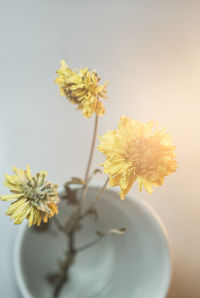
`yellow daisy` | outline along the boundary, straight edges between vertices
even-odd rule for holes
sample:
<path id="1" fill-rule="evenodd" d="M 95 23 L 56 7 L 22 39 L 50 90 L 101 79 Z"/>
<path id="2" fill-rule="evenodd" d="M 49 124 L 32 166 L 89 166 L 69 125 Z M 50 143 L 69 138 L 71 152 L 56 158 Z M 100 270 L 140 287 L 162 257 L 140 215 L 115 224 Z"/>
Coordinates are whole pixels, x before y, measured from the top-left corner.
<path id="1" fill-rule="evenodd" d="M 57 191 L 58 186 L 46 181 L 47 172 L 43 171 L 33 176 L 31 175 L 31 171 L 28 165 L 26 170 L 19 169 L 15 167 L 12 168 L 15 175 L 5 175 L 5 180 L 4 185 L 10 189 L 11 194 L 7 195 L 0 196 L 0 199 L 4 201 L 14 201 L 10 206 L 6 213 L 7 215 L 11 216 L 11 219 L 15 218 L 14 219 L 15 224 L 21 224 L 24 219 L 28 219 L 28 223 L 29 227 L 34 224 L 40 225 L 42 220 L 46 223 L 49 217 L 51 217 L 58 213 L 58 209 L 57 204 L 60 202 Z"/>
<path id="2" fill-rule="evenodd" d="M 154 130 L 154 125 L 153 121 L 145 123 L 141 123 L 138 121 L 129 119 L 124 116 L 122 116 L 118 125 L 118 130 L 109 131 L 99 138 L 101 143 L 97 148 L 106 156 L 106 160 L 103 165 L 104 167 L 104 172 L 109 175 L 109 186 L 120 186 L 121 189 L 120 194 L 121 199 L 124 199 L 125 195 L 128 193 L 134 182 L 138 179 L 140 192 L 143 186 L 148 193 L 152 193 L 152 186 L 159 186 L 163 184 L 165 175 L 166 176 L 177 170 L 177 162 L 174 160 L 175 156 L 175 148 L 172 144 L 170 135 L 165 133 L 165 129 L 159 131 L 156 125 Z"/>
<path id="3" fill-rule="evenodd" d="M 107 93 L 106 88 L 108 81 L 103 85 L 98 85 L 100 79 L 95 71 L 92 72 L 87 69 L 89 68 L 80 69 L 79 72 L 75 72 L 68 67 L 65 61 L 61 61 L 61 69 L 55 72 L 59 75 L 55 80 L 55 83 L 59 85 L 60 89 L 60 95 L 67 98 L 73 103 L 77 105 L 77 109 L 82 110 L 83 115 L 88 118 L 90 118 L 94 112 L 95 113 L 101 116 L 105 113 L 105 110 L 102 103 L 99 99 L 102 98 L 107 98 Z"/>

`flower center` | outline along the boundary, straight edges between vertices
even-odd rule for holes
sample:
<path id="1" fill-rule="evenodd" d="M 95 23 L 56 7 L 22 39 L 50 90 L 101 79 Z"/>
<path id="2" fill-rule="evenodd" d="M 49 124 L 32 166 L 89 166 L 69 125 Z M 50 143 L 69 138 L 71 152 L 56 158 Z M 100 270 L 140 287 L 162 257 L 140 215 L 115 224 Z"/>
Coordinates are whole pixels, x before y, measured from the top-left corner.
<path id="1" fill-rule="evenodd" d="M 156 138 L 149 136 L 151 137 L 141 137 L 134 139 L 134 140 L 129 146 L 127 152 L 127 161 L 131 161 L 135 172 L 136 173 L 140 175 L 146 173 L 155 169 L 159 161 L 160 145 L 155 139 Z"/>
<path id="2" fill-rule="evenodd" d="M 47 192 L 44 188 L 43 190 L 44 186 L 44 185 L 39 187 L 39 186 L 28 185 L 24 185 L 24 192 L 25 196 L 31 200 L 33 204 L 37 205 L 41 203 L 39 202 L 44 202 L 47 194 Z"/>

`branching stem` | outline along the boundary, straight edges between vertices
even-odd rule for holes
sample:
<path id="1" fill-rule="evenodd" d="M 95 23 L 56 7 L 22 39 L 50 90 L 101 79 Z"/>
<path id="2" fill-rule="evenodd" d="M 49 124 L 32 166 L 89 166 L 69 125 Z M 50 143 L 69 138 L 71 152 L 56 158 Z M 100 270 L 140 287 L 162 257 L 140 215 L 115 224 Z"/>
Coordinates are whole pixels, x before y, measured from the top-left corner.
<path id="1" fill-rule="evenodd" d="M 82 188 L 79 202 L 77 208 L 74 212 L 71 217 L 74 221 L 70 229 L 70 221 L 66 222 L 67 226 L 63 227 L 55 217 L 55 222 L 59 230 L 65 234 L 68 239 L 68 251 L 66 255 L 66 259 L 61 263 L 60 270 L 58 273 L 50 275 L 49 278 L 50 282 L 54 283 L 55 286 L 54 291 L 54 298 L 57 298 L 63 286 L 69 277 L 69 270 L 74 261 L 76 253 L 84 250 L 92 246 L 97 243 L 104 238 L 104 235 L 99 235 L 99 238 L 79 248 L 75 249 L 74 237 L 78 226 L 80 222 L 88 213 L 98 200 L 105 190 L 108 183 L 108 178 L 102 188 L 92 202 L 90 207 L 86 212 L 81 215 L 81 211 L 84 198 L 85 198 L 90 180 L 89 175 L 95 148 L 97 134 L 98 124 L 98 116 L 96 113 L 95 118 L 95 123 L 93 135 L 91 148 L 88 162 L 85 175 L 85 183 Z"/>

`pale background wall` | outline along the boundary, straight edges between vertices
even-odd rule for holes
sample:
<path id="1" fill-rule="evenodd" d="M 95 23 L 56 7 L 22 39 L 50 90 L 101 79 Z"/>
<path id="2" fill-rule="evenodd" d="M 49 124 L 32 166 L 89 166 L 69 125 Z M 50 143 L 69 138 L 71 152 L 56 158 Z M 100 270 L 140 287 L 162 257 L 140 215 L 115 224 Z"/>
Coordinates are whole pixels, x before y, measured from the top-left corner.
<path id="1" fill-rule="evenodd" d="M 54 70 L 59 67 L 59 61 L 64 58 L 71 67 L 87 66 L 97 69 L 103 80 L 109 80 L 109 99 L 105 104 L 107 113 L 100 123 L 100 133 L 116 127 L 121 114 L 143 121 L 156 119 L 172 133 L 174 142 L 177 146 L 179 169 L 177 173 L 167 178 L 164 186 L 155 190 L 152 196 L 138 193 L 135 186 L 131 192 L 148 201 L 163 219 L 169 232 L 174 250 L 175 262 L 175 269 L 172 288 L 168 298 L 200 298 L 199 276 L 200 272 L 200 218 L 199 177 L 200 160 L 199 156 L 200 146 L 199 134 L 200 122 L 200 83 L 200 1 L 123 0 L 98 1 L 90 0 L 79 1 L 27 0 L 1 0 L 0 5 L 0 170 L 0 178 L 5 173 L 10 173 L 11 166 L 24 167 L 28 162 L 34 170 L 47 169 L 50 180 L 61 183 L 72 175 L 83 175 L 89 147 L 89 142 L 93 121 L 84 119 L 79 112 L 75 111 L 74 107 L 58 96 L 58 88 L 53 82 L 55 77 Z M 5 298 L 18 297 L 12 269 L 12 253 L 15 234 L 18 230 L 3 213 L 8 209 L 6 203 L 0 202 L 1 211 L 0 220 L 1 257 L 0 262 L 0 288 Z M 95 164 L 102 160 L 102 155 L 98 152 L 95 156 Z M 1 186 L 0 191 L 5 194 L 6 189 Z"/>

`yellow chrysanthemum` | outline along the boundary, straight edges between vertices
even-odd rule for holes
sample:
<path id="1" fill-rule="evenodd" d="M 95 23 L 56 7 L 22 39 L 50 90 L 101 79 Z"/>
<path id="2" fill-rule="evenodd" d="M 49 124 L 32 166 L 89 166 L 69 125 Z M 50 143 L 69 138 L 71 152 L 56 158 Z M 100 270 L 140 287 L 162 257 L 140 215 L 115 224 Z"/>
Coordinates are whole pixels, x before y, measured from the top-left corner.
<path id="1" fill-rule="evenodd" d="M 47 172 L 43 171 L 33 176 L 31 174 L 30 168 L 28 165 L 26 170 L 19 169 L 15 167 L 12 168 L 15 175 L 5 175 L 5 180 L 4 185 L 10 189 L 11 194 L 2 196 L 0 196 L 0 199 L 4 201 L 11 201 L 15 200 L 10 206 L 6 214 L 10 216 L 12 220 L 14 218 L 15 224 L 21 224 L 24 219 L 28 219 L 28 223 L 29 227 L 34 224 L 40 225 L 42 220 L 46 223 L 49 217 L 51 217 L 58 213 L 58 209 L 57 204 L 60 202 L 57 191 L 58 186 L 46 181 Z"/>
<path id="2" fill-rule="evenodd" d="M 95 71 L 91 72 L 87 69 L 89 68 L 80 69 L 78 73 L 70 69 L 67 65 L 65 61 L 61 61 L 61 69 L 55 72 L 59 75 L 55 80 L 55 83 L 59 85 L 60 89 L 60 95 L 65 96 L 74 104 L 78 105 L 77 109 L 80 109 L 85 117 L 90 118 L 94 112 L 95 113 L 101 116 L 105 113 L 105 110 L 102 103 L 99 99 L 102 98 L 107 98 L 107 92 L 106 90 L 107 82 L 103 85 L 98 85 L 100 79 Z"/>
<path id="3" fill-rule="evenodd" d="M 172 146 L 170 135 L 165 133 L 164 129 L 159 131 L 157 127 L 153 130 L 154 125 L 153 121 L 145 123 L 141 123 L 135 120 L 133 120 L 122 116 L 118 125 L 118 130 L 109 131 L 99 138 L 101 143 L 98 148 L 102 153 L 106 155 L 106 160 L 103 165 L 104 167 L 104 172 L 109 175 L 109 186 L 120 186 L 121 189 L 120 196 L 122 200 L 129 191 L 134 182 L 138 179 L 140 192 L 143 186 L 148 193 L 152 193 L 152 186 L 158 186 L 162 185 L 164 181 L 164 177 L 175 171 L 177 167 L 177 162 L 174 160 L 175 156 L 175 146 Z"/>

